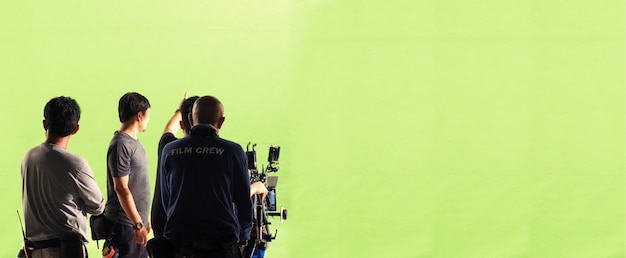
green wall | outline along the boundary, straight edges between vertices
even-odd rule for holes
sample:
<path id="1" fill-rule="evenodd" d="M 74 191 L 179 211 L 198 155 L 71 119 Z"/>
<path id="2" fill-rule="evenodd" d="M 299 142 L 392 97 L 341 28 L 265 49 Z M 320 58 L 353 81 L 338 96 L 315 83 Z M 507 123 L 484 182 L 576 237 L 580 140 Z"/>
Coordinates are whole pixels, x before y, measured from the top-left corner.
<path id="1" fill-rule="evenodd" d="M 279 230 L 278 237 L 270 246 L 266 257 L 625 257 L 625 51 L 624 1 L 351 1 L 228 1 L 34 2 L 6 0 L 0 3 L 0 75 L 3 147 L 0 169 L 3 208 L 0 227 L 1 257 L 14 257 L 21 239 L 15 211 L 21 208 L 20 160 L 25 152 L 45 139 L 41 125 L 43 105 L 51 98 L 62 94 L 77 99 L 83 110 L 80 132 L 72 139 L 68 149 L 88 159 L 104 192 L 105 188 L 105 159 L 108 142 L 119 126 L 116 110 L 118 97 L 131 90 L 148 96 L 153 107 L 149 130 L 138 137 L 149 154 L 151 171 L 156 170 L 156 148 L 160 133 L 186 90 L 192 95 L 215 95 L 224 102 L 227 118 L 221 136 L 244 145 L 250 141 L 258 143 L 259 160 L 265 160 L 268 145 L 281 144 L 278 202 L 289 209 L 289 220 L 282 224 L 277 219 L 272 227 Z M 99 257 L 95 243 L 89 243 L 91 257 Z"/>

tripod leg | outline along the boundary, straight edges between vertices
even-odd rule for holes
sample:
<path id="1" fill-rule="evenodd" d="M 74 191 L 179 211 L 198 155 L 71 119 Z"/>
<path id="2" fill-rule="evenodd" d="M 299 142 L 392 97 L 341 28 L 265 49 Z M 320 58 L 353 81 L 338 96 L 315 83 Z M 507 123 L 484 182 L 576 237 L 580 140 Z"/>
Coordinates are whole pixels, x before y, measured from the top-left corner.
<path id="1" fill-rule="evenodd" d="M 243 257 L 246 258 L 251 258 L 252 256 L 255 252 L 256 241 L 251 241 L 253 240 L 249 241 L 248 242 L 245 246 L 243 250 Z"/>

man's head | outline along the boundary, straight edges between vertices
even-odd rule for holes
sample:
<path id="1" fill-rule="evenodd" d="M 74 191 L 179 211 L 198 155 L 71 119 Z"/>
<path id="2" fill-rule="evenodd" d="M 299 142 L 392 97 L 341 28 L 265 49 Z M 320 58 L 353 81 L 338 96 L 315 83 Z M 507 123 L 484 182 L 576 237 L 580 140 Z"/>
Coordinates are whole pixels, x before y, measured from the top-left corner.
<path id="1" fill-rule="evenodd" d="M 194 103 L 199 97 L 197 96 L 193 96 L 188 98 L 182 103 L 180 111 L 181 113 L 182 120 L 180 125 L 183 130 L 187 133 L 189 133 L 191 129 L 191 122 L 189 117 L 192 112 L 193 107 Z"/>
<path id="2" fill-rule="evenodd" d="M 125 123 L 131 123 L 138 122 L 140 132 L 141 131 L 145 131 L 149 118 L 150 104 L 147 98 L 140 94 L 135 92 L 130 92 L 125 94 L 120 98 L 118 106 L 118 111 L 120 122 Z"/>
<path id="3" fill-rule="evenodd" d="M 65 137 L 77 132 L 79 127 L 78 123 L 79 121 L 81 112 L 78 103 L 72 98 L 60 96 L 52 99 L 45 105 L 44 112 L 44 129 L 50 134 L 61 137 Z"/>
<path id="4" fill-rule="evenodd" d="M 204 124 L 208 124 L 213 126 L 219 131 L 225 119 L 224 114 L 224 108 L 222 104 L 216 97 L 210 96 L 204 96 L 197 99 L 194 104 L 193 108 L 192 117 L 193 125 Z"/>

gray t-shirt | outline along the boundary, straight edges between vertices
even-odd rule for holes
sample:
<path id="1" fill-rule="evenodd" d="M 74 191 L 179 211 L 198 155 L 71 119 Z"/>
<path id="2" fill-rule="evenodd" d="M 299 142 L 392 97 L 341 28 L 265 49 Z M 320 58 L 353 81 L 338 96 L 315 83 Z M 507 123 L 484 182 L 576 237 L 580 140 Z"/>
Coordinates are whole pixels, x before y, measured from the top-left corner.
<path id="1" fill-rule="evenodd" d="M 85 159 L 54 144 L 43 143 L 27 151 L 21 166 L 21 172 L 23 183 L 23 189 L 22 200 L 27 238 L 32 241 L 39 241 L 63 237 L 69 234 L 82 235 L 83 241 L 88 242 L 86 213 L 95 214 L 101 214 L 104 209 L 104 201 L 100 190 L 93 176 L 93 172 Z"/>
<path id="2" fill-rule="evenodd" d="M 146 153 L 140 142 L 123 132 L 117 131 L 110 143 L 107 154 L 107 199 L 106 208 L 104 213 L 107 218 L 116 222 L 121 223 L 132 224 L 122 208 L 114 188 L 113 177 L 119 177 L 128 176 L 128 186 L 134 199 L 135 205 L 144 224 L 147 224 L 149 216 L 150 198 L 150 185 L 148 171 L 148 161 Z"/>

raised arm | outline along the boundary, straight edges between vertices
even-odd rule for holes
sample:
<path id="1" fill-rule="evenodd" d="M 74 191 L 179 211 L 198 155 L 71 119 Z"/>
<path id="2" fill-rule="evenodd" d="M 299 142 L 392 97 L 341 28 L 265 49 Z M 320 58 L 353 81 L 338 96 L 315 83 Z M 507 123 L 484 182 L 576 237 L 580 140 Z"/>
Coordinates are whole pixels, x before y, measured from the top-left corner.
<path id="1" fill-rule="evenodd" d="M 163 134 L 168 133 L 176 134 L 180 128 L 180 125 L 179 120 L 180 122 L 182 118 L 181 111 L 181 107 L 183 103 L 188 97 L 188 92 L 185 92 L 184 97 L 180 103 L 179 104 L 178 108 L 174 114 L 167 123 L 164 129 Z"/>

